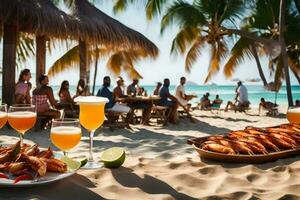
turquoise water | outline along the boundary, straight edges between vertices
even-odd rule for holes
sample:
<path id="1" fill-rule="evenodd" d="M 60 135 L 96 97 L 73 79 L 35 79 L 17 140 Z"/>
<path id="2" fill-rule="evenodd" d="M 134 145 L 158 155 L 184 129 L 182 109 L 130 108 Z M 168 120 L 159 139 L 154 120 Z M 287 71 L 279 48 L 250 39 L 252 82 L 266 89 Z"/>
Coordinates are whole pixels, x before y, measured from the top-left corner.
<path id="1" fill-rule="evenodd" d="M 234 99 L 235 95 L 234 91 L 236 86 L 232 85 L 233 86 L 226 85 L 222 86 L 218 85 L 204 85 L 200 86 L 186 86 L 186 94 L 194 94 L 198 96 L 198 98 L 193 99 L 193 103 L 198 102 L 201 97 L 202 97 L 204 93 L 209 92 L 211 96 L 210 97 L 211 101 L 214 98 L 216 94 L 219 94 L 222 99 L 226 102 Z M 268 101 L 275 102 L 275 93 L 264 89 L 263 86 L 251 85 L 246 85 L 249 95 L 249 99 L 252 105 L 258 105 L 261 97 L 263 97 Z M 277 103 L 281 105 L 287 105 L 286 89 L 284 85 L 279 92 L 277 96 Z M 300 86 L 292 86 L 292 90 L 294 102 L 296 99 L 300 99 Z M 142 87 L 144 87 L 147 91 L 148 94 L 152 94 L 153 89 L 154 90 L 155 86 L 146 85 Z M 54 93 L 57 99 L 58 98 L 57 94 L 60 86 L 53 86 Z M 76 86 L 70 86 L 71 95 L 75 94 Z M 170 86 L 170 92 L 174 94 L 175 86 Z M 101 86 L 96 86 L 95 94 L 100 87 Z M 2 87 L 0 90 L 0 95 L 1 93 Z"/>
<path id="2" fill-rule="evenodd" d="M 199 97 L 192 101 L 197 103 L 204 93 L 209 92 L 211 96 L 210 95 L 210 99 L 214 99 L 216 94 L 219 94 L 222 99 L 226 102 L 229 100 L 233 100 L 236 94 L 234 93 L 236 86 L 231 86 L 225 85 L 227 86 L 211 85 L 204 85 L 202 86 L 186 86 L 185 90 L 187 94 L 194 94 Z M 275 98 L 275 92 L 268 91 L 263 88 L 263 86 L 250 85 L 246 85 L 249 95 L 249 99 L 252 105 L 258 105 L 262 96 L 268 101 L 274 102 Z M 279 92 L 277 96 L 277 103 L 281 105 L 287 105 L 286 89 L 284 85 Z M 300 99 L 300 86 L 292 86 L 293 100 Z M 146 85 L 142 87 L 144 87 L 147 91 L 148 94 L 152 94 L 153 90 L 154 90 L 155 86 Z M 70 90 L 72 95 L 75 93 L 75 86 L 71 86 Z M 170 86 L 170 92 L 174 94 L 175 90 L 175 86 Z M 60 87 L 56 86 L 57 87 L 53 87 L 54 91 L 58 91 Z M 97 86 L 95 94 L 100 87 L 100 86 Z"/>

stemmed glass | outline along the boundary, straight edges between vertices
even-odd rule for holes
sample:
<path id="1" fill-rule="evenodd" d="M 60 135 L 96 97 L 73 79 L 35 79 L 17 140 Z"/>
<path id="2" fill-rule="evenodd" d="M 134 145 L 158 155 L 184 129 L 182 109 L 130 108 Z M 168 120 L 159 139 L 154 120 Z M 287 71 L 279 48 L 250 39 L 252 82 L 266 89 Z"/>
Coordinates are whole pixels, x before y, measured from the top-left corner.
<path id="1" fill-rule="evenodd" d="M 36 109 L 37 108 L 33 105 L 29 104 L 16 104 L 12 106 L 11 105 L 8 111 L 8 121 L 11 127 L 12 127 L 19 133 L 20 137 L 21 147 L 23 144 L 23 138 L 25 133 L 35 125 L 37 116 Z"/>
<path id="2" fill-rule="evenodd" d="M 93 142 L 94 132 L 103 124 L 105 117 L 104 113 L 105 105 L 109 100 L 107 98 L 91 96 L 81 96 L 74 99 L 74 101 L 78 103 L 80 107 L 79 119 L 82 126 L 90 132 L 89 137 L 89 155 L 87 164 L 82 168 L 91 169 L 101 168 L 102 164 L 98 162 L 95 161 L 93 157 Z"/>
<path id="3" fill-rule="evenodd" d="M 58 148 L 63 151 L 64 155 L 66 156 L 68 151 L 69 151 L 73 148 L 80 142 L 81 136 L 81 127 L 78 119 L 70 119 L 67 118 L 63 119 L 53 119 L 52 121 L 51 132 L 50 137 L 53 144 Z"/>
<path id="4" fill-rule="evenodd" d="M 1 104 L 0 107 L 0 128 L 1 128 L 6 124 L 7 120 L 7 104 Z"/>
<path id="5" fill-rule="evenodd" d="M 287 113 L 287 118 L 290 123 L 298 123 L 299 125 L 300 121 L 300 107 L 289 107 Z"/>

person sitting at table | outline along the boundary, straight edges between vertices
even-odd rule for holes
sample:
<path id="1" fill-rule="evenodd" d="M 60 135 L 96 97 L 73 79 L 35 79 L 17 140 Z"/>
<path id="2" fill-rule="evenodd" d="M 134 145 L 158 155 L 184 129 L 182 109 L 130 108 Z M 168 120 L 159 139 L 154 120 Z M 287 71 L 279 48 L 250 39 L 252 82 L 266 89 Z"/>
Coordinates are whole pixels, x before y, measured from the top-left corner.
<path id="1" fill-rule="evenodd" d="M 144 87 L 140 87 L 138 91 L 138 96 L 147 96 L 147 92 Z"/>
<path id="2" fill-rule="evenodd" d="M 180 105 L 184 107 L 188 110 L 190 109 L 191 105 L 188 101 L 191 100 L 191 96 L 190 96 L 186 94 L 185 93 L 185 88 L 184 86 L 186 82 L 186 78 L 185 77 L 181 77 L 180 80 L 180 84 L 176 86 L 175 93 L 175 97 L 176 97 L 179 104 Z"/>
<path id="3" fill-rule="evenodd" d="M 97 95 L 98 96 L 104 97 L 108 98 L 109 102 L 105 105 L 105 109 L 109 111 L 124 113 L 129 113 L 130 111 L 130 107 L 121 104 L 116 102 L 113 94 L 110 90 L 109 88 L 111 84 L 111 80 L 109 76 L 105 76 L 103 79 L 103 83 L 102 87 L 98 90 Z"/>
<path id="4" fill-rule="evenodd" d="M 161 82 L 157 82 L 157 84 L 155 90 L 153 91 L 153 95 L 159 95 L 160 87 L 161 89 L 162 83 Z"/>
<path id="5" fill-rule="evenodd" d="M 275 115 L 277 111 L 278 105 L 274 103 L 269 101 L 265 101 L 265 99 L 263 98 L 261 98 L 261 101 L 259 105 L 259 116 L 261 113 L 262 109 L 268 110 L 267 111 L 267 115 L 273 115 L 275 111 Z"/>
<path id="6" fill-rule="evenodd" d="M 64 80 L 61 85 L 60 89 L 58 93 L 59 99 L 60 99 L 59 106 L 63 108 L 65 112 L 66 116 L 71 117 L 73 117 L 76 111 L 75 110 L 75 104 L 70 94 L 69 89 L 69 82 L 66 80 Z"/>
<path id="7" fill-rule="evenodd" d="M 127 87 L 127 95 L 131 96 L 135 96 L 138 95 L 139 89 L 139 85 L 138 87 L 139 80 L 136 78 L 134 78 L 132 83 Z"/>
<path id="8" fill-rule="evenodd" d="M 31 74 L 29 69 L 26 69 L 22 70 L 19 76 L 18 82 L 16 83 L 15 90 L 15 104 L 30 104 L 31 102 L 30 89 L 31 91 L 31 83 L 29 82 L 31 78 Z"/>
<path id="9" fill-rule="evenodd" d="M 128 96 L 126 95 L 125 95 L 123 90 L 124 88 L 124 81 L 122 77 L 118 77 L 116 82 L 117 84 L 118 85 L 114 88 L 113 93 L 115 100 L 119 99 L 120 98 L 124 98 Z"/>
<path id="10" fill-rule="evenodd" d="M 169 118 L 168 121 L 175 124 L 178 123 L 178 117 L 177 112 L 178 104 L 177 99 L 175 96 L 171 95 L 169 91 L 170 81 L 168 78 L 164 79 L 164 83 L 162 88 L 161 89 L 159 94 L 161 99 L 160 98 L 159 105 L 162 106 L 168 107 L 168 109 L 169 115 L 168 113 Z"/>
<path id="11" fill-rule="evenodd" d="M 54 97 L 52 88 L 48 86 L 49 82 L 48 76 L 46 75 L 41 75 L 39 78 L 39 84 L 40 84 L 37 88 L 33 90 L 33 95 L 32 100 L 34 105 L 36 105 L 36 109 L 38 114 L 41 115 L 46 116 L 52 119 L 53 118 L 60 118 L 60 113 L 58 110 L 50 108 L 50 106 L 48 102 L 49 101 L 52 107 L 56 108 L 58 105 Z"/>
<path id="12" fill-rule="evenodd" d="M 84 79 L 80 79 L 78 82 L 76 89 L 76 93 L 74 97 L 73 98 L 73 99 L 77 97 L 78 96 L 88 96 L 90 95 L 90 91 L 88 85 L 87 86 Z"/>

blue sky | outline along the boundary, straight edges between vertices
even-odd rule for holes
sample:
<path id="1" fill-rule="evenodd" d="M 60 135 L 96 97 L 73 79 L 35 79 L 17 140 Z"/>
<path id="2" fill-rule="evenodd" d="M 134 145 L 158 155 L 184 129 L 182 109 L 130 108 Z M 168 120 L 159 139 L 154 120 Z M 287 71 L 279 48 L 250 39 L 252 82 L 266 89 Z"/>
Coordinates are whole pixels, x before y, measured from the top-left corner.
<path id="1" fill-rule="evenodd" d="M 170 78 L 172 84 L 177 84 L 180 76 L 186 76 L 188 80 L 195 82 L 198 84 L 203 84 L 206 76 L 209 62 L 208 48 L 205 48 L 201 56 L 189 74 L 185 73 L 184 68 L 184 56 L 180 55 L 176 56 L 170 55 L 170 49 L 172 40 L 176 34 L 178 29 L 175 24 L 172 28 L 167 29 L 163 35 L 160 34 L 160 21 L 159 17 L 150 22 L 146 21 L 145 13 L 142 6 L 130 6 L 125 12 L 114 15 L 112 11 L 112 3 L 106 3 L 97 4 L 97 7 L 109 15 L 120 21 L 127 26 L 140 32 L 143 34 L 157 45 L 160 51 L 159 57 L 155 60 L 145 60 L 136 64 L 136 67 L 144 78 L 141 82 L 143 84 L 153 84 L 158 81 L 160 81 L 167 77 Z M 246 60 L 236 71 L 232 78 L 232 79 L 237 78 L 244 80 L 251 78 L 258 78 L 258 72 L 254 60 Z M 50 83 L 54 85 L 59 85 L 64 79 L 68 79 L 71 84 L 76 84 L 78 80 L 79 75 L 78 71 L 68 71 L 50 80 Z M 51 54 L 47 53 L 47 62 L 46 60 L 47 69 L 52 65 L 54 61 L 62 55 L 66 50 L 64 45 L 60 45 Z M 213 77 L 210 83 L 214 83 L 222 85 L 234 84 L 233 80 L 226 80 L 221 69 L 219 73 Z M 103 59 L 99 64 L 100 67 L 97 76 L 97 84 L 101 84 L 102 77 L 106 75 L 111 75 L 106 69 L 105 62 L 106 64 L 107 59 Z M 269 72 L 267 70 L 267 59 L 261 59 L 267 79 L 272 80 L 269 76 Z M 35 58 L 33 58 L 23 65 L 34 70 L 35 66 Z M 291 76 L 293 84 L 297 84 L 295 78 Z M 93 71 L 93 66 L 90 70 Z M 90 76 L 93 77 L 93 72 Z"/>

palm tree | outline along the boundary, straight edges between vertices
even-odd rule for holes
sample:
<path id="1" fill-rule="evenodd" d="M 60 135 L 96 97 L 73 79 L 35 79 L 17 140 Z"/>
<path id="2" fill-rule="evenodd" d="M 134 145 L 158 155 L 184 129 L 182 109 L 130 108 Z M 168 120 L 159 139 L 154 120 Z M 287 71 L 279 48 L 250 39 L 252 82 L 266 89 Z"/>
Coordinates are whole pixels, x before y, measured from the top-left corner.
<path id="1" fill-rule="evenodd" d="M 227 31 L 224 27 L 234 27 L 237 20 L 242 17 L 245 9 L 241 0 L 229 0 L 219 1 L 213 0 L 209 1 L 203 0 L 195 0 L 193 4 L 181 0 L 177 1 L 168 8 L 165 15 L 162 17 L 161 28 L 162 33 L 169 26 L 176 22 L 179 26 L 180 30 L 172 42 L 171 53 L 175 53 L 186 54 L 185 63 L 185 68 L 188 73 L 206 45 L 210 47 L 210 62 L 207 76 L 204 82 L 206 83 L 215 74 L 219 71 L 221 62 L 225 59 L 229 51 L 228 46 L 228 40 L 232 39 L 231 33 Z"/>

